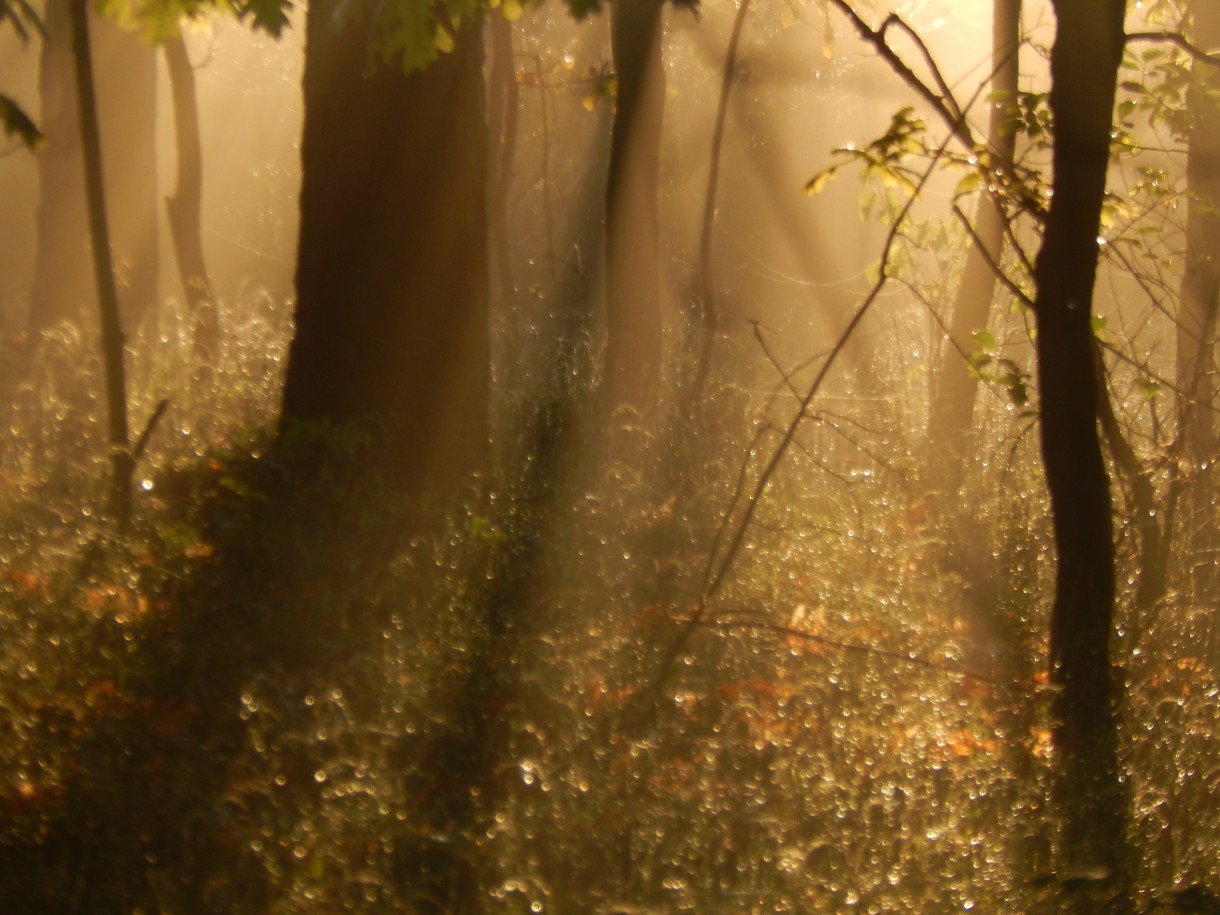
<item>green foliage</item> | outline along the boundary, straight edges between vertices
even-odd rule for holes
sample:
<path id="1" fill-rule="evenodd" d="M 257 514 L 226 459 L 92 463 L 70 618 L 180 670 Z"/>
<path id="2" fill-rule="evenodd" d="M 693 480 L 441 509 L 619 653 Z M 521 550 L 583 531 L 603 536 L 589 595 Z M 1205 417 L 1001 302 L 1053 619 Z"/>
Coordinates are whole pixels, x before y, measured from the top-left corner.
<path id="1" fill-rule="evenodd" d="M 0 94 L 0 122 L 3 126 L 6 135 L 15 136 L 26 146 L 31 149 L 38 149 L 46 139 L 34 123 L 16 102 L 6 95 Z"/>
<path id="2" fill-rule="evenodd" d="M 15 137 L 30 150 L 37 149 L 45 139 L 34 122 L 15 100 L 4 94 L 0 94 L 0 124 L 3 128 L 6 136 Z M 31 30 L 46 38 L 45 24 L 34 8 L 25 0 L 0 0 L 0 26 L 9 23 L 24 46 L 28 42 Z"/>
<path id="3" fill-rule="evenodd" d="M 1120 84 L 1121 95 L 1117 103 L 1117 116 L 1120 124 L 1129 128 L 1133 119 L 1138 116 L 1153 128 L 1164 127 L 1177 139 L 1182 140 L 1189 134 L 1191 119 L 1186 104 L 1187 94 L 1198 77 L 1189 59 L 1179 49 L 1154 46 L 1135 54 L 1129 51 L 1122 62 L 1123 78 Z"/>
<path id="4" fill-rule="evenodd" d="M 853 145 L 835 149 L 835 155 L 849 161 L 832 166 L 817 174 L 804 185 L 803 192 L 810 196 L 820 193 L 835 174 L 850 161 L 862 165 L 862 178 L 876 177 L 883 185 L 913 189 L 916 183 L 912 171 L 905 164 L 908 157 L 926 155 L 929 151 L 924 139 L 927 128 L 927 122 L 915 114 L 914 108 L 906 107 L 893 114 L 888 131 L 862 148 Z"/>
<path id="5" fill-rule="evenodd" d="M 1002 134 L 1019 133 L 1035 144 L 1048 148 L 1053 134 L 1053 117 L 1049 107 L 1049 92 L 1019 91 L 1006 107 L 1007 120 L 1002 124 L 1000 129 Z"/>
<path id="6" fill-rule="evenodd" d="M 1029 375 L 1012 359 L 998 355 L 998 341 L 996 335 L 987 329 L 973 331 L 972 336 L 979 349 L 969 355 L 967 360 L 971 373 L 981 380 L 1001 387 L 1012 404 L 1017 407 L 1025 407 L 1029 400 L 1028 383 Z"/>

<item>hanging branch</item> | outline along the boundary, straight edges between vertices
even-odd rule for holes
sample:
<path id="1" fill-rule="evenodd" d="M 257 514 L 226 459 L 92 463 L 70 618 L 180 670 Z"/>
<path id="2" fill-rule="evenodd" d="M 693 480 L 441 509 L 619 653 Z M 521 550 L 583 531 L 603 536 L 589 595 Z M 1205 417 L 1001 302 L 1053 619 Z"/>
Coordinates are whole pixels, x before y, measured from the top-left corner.
<path id="1" fill-rule="evenodd" d="M 111 512 L 121 532 L 125 531 L 130 520 L 131 506 L 131 479 L 134 463 L 129 447 L 129 440 L 124 367 L 124 351 L 104 194 L 98 119 L 87 18 L 88 0 L 70 0 L 70 10 L 89 227 L 99 304 L 108 412 L 108 427 L 112 467 Z"/>

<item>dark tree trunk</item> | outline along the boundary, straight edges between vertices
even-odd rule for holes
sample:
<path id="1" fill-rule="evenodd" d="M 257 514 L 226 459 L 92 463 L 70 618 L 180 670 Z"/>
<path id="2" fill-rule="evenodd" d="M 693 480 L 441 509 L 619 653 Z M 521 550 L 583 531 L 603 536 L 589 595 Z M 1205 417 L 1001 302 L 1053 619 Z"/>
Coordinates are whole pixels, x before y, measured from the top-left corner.
<path id="1" fill-rule="evenodd" d="M 1050 630 L 1050 673 L 1057 690 L 1052 710 L 1055 769 L 1054 799 L 1061 826 L 1060 877 L 1105 875 L 1115 895 L 1104 903 L 1083 895 L 1076 912 L 1129 912 L 1130 856 L 1126 840 L 1126 801 L 1118 764 L 1114 689 L 1109 650 L 1115 601 L 1114 558 L 1109 480 L 1098 437 L 1098 387 L 1094 377 L 1091 307 L 1098 255 L 1097 238 L 1109 159 L 1112 112 L 1123 45 L 1124 0 L 1056 0 L 1057 33 L 1051 57 L 1052 83 L 1050 102 L 1056 125 L 1053 196 L 1035 272 L 1038 374 L 1041 403 L 1041 444 L 1051 503 L 1058 567 Z"/>
<path id="2" fill-rule="evenodd" d="M 388 436 L 386 460 L 412 490 L 450 491 L 488 463 L 489 350 L 487 313 L 486 164 L 482 35 L 467 22 L 457 35 L 456 48 L 422 71 L 406 75 L 390 64 L 365 76 L 369 23 L 349 14 L 337 30 L 339 0 L 318 0 L 307 13 L 300 235 L 297 272 L 296 334 L 291 346 L 283 402 L 282 423 L 372 421 L 370 428 Z"/>
<path id="3" fill-rule="evenodd" d="M 112 478 L 110 510 L 120 530 L 125 532 L 130 517 L 132 460 L 129 448 L 123 345 L 103 183 L 103 156 L 101 148 L 97 105 L 94 87 L 87 0 L 71 0 L 70 7 L 74 71 L 82 152 L 82 177 L 86 192 L 89 236 L 92 248 L 96 292 L 100 307 L 100 320 L 108 416 L 108 437 L 111 448 Z"/>
<path id="4" fill-rule="evenodd" d="M 972 332 L 986 327 L 996 284 L 994 265 L 999 263 L 1005 223 L 1004 207 L 994 197 L 984 197 L 979 202 L 975 227 L 976 241 L 968 250 L 966 263 L 950 317 L 949 336 L 943 350 L 930 418 L 930 440 L 935 455 L 933 465 L 944 477 L 939 482 L 949 493 L 957 490 L 971 451 L 974 405 L 979 380 L 970 372 L 966 358 L 974 349 Z M 1005 94 L 991 103 L 987 142 L 995 170 L 1010 170 L 1015 150 L 1016 132 L 1004 130 L 1008 107 L 1014 103 L 1019 71 L 1020 0 L 996 0 L 993 8 L 992 91 Z"/>
<path id="5" fill-rule="evenodd" d="M 214 295 L 204 257 L 201 233 L 202 187 L 202 157 L 194 74 L 183 39 L 177 35 L 162 44 L 172 89 L 178 171 L 176 191 L 165 202 L 180 279 L 193 322 L 193 344 L 196 357 L 205 363 L 214 363 L 219 356 L 220 326 Z"/>
<path id="6" fill-rule="evenodd" d="M 659 296 L 659 248 L 658 209 L 659 155 L 665 96 L 665 76 L 662 55 L 662 0 L 616 0 L 612 10 L 611 35 L 614 68 L 617 79 L 616 115 L 613 124 L 606 207 L 607 285 L 607 339 L 605 373 L 605 400 L 610 409 L 626 405 L 644 414 L 652 410 L 658 393 L 662 347 Z"/>
<path id="7" fill-rule="evenodd" d="M 109 214 L 120 309 L 125 328 L 136 328 L 158 298 L 158 261 L 156 231 L 158 215 L 155 144 L 156 63 L 154 49 L 108 20 L 90 15 L 97 84 L 97 100 L 106 191 L 111 204 Z M 67 3 L 50 3 L 47 12 L 48 39 L 43 44 L 40 63 L 41 125 L 48 142 L 39 159 L 40 199 L 36 227 L 38 241 L 28 326 L 38 332 L 64 320 L 79 320 L 84 309 L 96 307 L 96 294 L 87 269 L 88 232 L 75 87 Z"/>

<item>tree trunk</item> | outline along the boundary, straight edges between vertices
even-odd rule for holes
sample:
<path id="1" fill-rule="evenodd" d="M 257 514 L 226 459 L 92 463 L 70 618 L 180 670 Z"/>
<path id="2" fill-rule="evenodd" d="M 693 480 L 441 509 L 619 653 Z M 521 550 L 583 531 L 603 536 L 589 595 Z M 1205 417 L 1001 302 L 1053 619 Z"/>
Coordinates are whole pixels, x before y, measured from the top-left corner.
<path id="1" fill-rule="evenodd" d="M 742 0 L 735 17 L 726 54 L 718 104 L 709 149 L 709 174 L 704 200 L 699 256 L 700 338 L 697 367 L 691 388 L 690 398 L 692 414 L 698 409 L 712 362 L 719 325 L 719 311 L 717 306 L 714 273 L 713 246 L 718 187 L 727 109 L 733 84 L 740 38 L 750 6 L 749 0 Z"/>
<path id="2" fill-rule="evenodd" d="M 156 51 L 107 19 L 90 15 L 96 73 L 103 74 L 96 87 L 105 184 L 111 204 L 109 214 L 120 309 L 124 326 L 136 328 L 158 299 L 158 284 L 156 231 L 158 215 L 155 143 Z M 85 269 L 88 233 L 75 82 L 73 77 L 68 4 L 50 3 L 47 12 L 48 39 L 43 43 L 40 61 L 41 125 L 49 142 L 39 158 L 40 199 L 36 227 L 38 242 L 28 324 L 31 331 L 38 332 L 65 320 L 78 320 L 85 308 L 95 307 L 97 294 Z"/>
<path id="3" fill-rule="evenodd" d="M 90 256 L 83 192 L 78 109 L 74 75 L 69 4 L 49 3 L 45 20 L 48 36 L 41 44 L 39 67 L 41 111 L 39 120 L 47 142 L 37 158 L 39 197 L 35 229 L 37 240 L 28 327 L 33 334 L 68 320 L 79 321 L 84 308 L 97 300 L 89 271 L 83 268 Z"/>
<path id="4" fill-rule="evenodd" d="M 611 35 L 614 68 L 617 79 L 616 113 L 613 124 L 606 207 L 607 299 L 607 340 L 605 370 L 605 399 L 609 411 L 626 405 L 645 415 L 652 410 L 658 394 L 662 348 L 659 294 L 659 244 L 658 211 L 659 155 L 665 96 L 665 75 L 662 57 L 662 0 L 616 0 L 612 10 Z"/>
<path id="5" fill-rule="evenodd" d="M 1058 564 L 1050 631 L 1050 674 L 1057 691 L 1052 708 L 1055 757 L 1054 799 L 1061 826 L 1059 877 L 1102 876 L 1111 896 L 1104 901 L 1085 893 L 1075 912 L 1125 912 L 1131 909 L 1129 894 L 1131 858 L 1126 839 L 1127 809 L 1118 764 L 1114 690 L 1109 650 L 1115 599 L 1114 556 L 1109 482 L 1098 435 L 1098 387 L 1094 379 L 1091 309 L 1098 254 L 1097 238 L 1107 173 L 1113 104 L 1123 45 L 1124 0 L 1056 0 L 1057 32 L 1051 59 L 1052 83 L 1050 102 L 1056 125 L 1052 203 L 1035 269 L 1038 376 L 1041 401 L 1041 445 L 1050 496 Z"/>
<path id="6" fill-rule="evenodd" d="M 512 23 L 497 11 L 487 15 L 492 57 L 488 75 L 489 93 L 487 121 L 493 152 L 490 157 L 489 204 L 490 247 L 495 270 L 495 278 L 500 308 L 509 308 L 514 304 L 515 294 L 509 246 L 508 201 L 514 174 L 519 98 L 514 59 Z"/>
<path id="7" fill-rule="evenodd" d="M 968 251 L 965 267 L 950 316 L 949 335 L 942 353 L 931 412 L 929 436 L 934 456 L 933 466 L 944 477 L 937 481 L 950 494 L 959 488 L 964 470 L 971 457 L 971 437 L 978 379 L 970 372 L 966 357 L 975 349 L 971 333 L 986 327 L 996 284 L 993 265 L 1000 262 L 1005 222 L 1003 206 L 995 197 L 985 196 L 979 201 L 975 229 L 977 238 Z M 1016 132 L 1003 130 L 1018 87 L 1021 0 L 996 0 L 993 8 L 992 91 L 1003 95 L 991 103 L 987 143 L 996 171 L 1010 170 L 1014 155 Z"/>
<path id="8" fill-rule="evenodd" d="M 220 324 L 214 295 L 204 257 L 201 233 L 202 187 L 202 157 L 194 74 L 183 38 L 179 35 L 165 41 L 162 45 L 172 88 L 178 172 L 175 192 L 165 202 L 180 277 L 189 312 L 193 321 L 193 344 L 195 355 L 203 363 L 212 365 L 219 356 Z"/>
<path id="9" fill-rule="evenodd" d="M 1180 515 L 1185 521 L 1191 586 L 1200 600 L 1220 589 L 1215 559 L 1216 540 L 1215 525 L 1206 520 L 1213 510 L 1215 486 L 1210 468 L 1217 458 L 1216 424 L 1212 406 L 1216 388 L 1215 352 L 1217 307 L 1220 296 L 1220 180 L 1220 105 L 1211 94 L 1220 89 L 1220 70 L 1199 64 L 1200 80 L 1192 86 L 1188 96 L 1191 124 L 1187 156 L 1187 177 L 1190 190 L 1186 230 L 1186 272 L 1181 292 L 1182 302 L 1177 326 L 1178 384 L 1184 394 L 1180 417 L 1186 478 Z M 1189 5 L 1193 20 L 1191 39 L 1199 47 L 1210 50 L 1220 45 L 1220 6 L 1207 0 L 1196 0 Z"/>
<path id="10" fill-rule="evenodd" d="M 285 427 L 304 421 L 371 421 L 368 428 L 386 436 L 385 459 L 411 490 L 450 492 L 488 464 L 488 409 L 489 379 L 486 166 L 482 35 L 477 27 L 464 22 L 454 48 L 423 71 L 406 75 L 390 64 L 365 77 L 370 14 L 355 16 L 338 0 L 311 3 L 307 13 L 300 235 L 297 272 L 296 334 L 290 350 L 281 417 Z"/>
<path id="11" fill-rule="evenodd" d="M 97 295 L 99 304 L 112 465 L 112 485 L 110 510 L 120 530 L 125 532 L 130 518 L 132 459 L 129 447 L 124 365 L 124 351 L 103 184 L 103 163 L 99 131 L 99 122 L 94 87 L 88 16 L 88 0 L 71 0 L 70 9 L 73 53 L 83 159 L 83 177 L 86 193 Z"/>

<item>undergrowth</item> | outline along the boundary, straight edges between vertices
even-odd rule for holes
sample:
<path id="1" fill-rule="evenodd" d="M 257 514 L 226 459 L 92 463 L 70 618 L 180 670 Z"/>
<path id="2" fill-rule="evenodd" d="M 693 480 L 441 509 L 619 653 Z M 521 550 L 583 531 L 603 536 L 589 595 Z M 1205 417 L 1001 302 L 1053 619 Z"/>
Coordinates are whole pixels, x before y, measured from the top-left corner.
<path id="1" fill-rule="evenodd" d="M 458 504 L 431 504 L 372 471 L 370 430 L 302 429 L 281 440 L 269 436 L 274 384 L 255 378 L 282 358 L 282 339 L 266 328 L 265 350 L 229 351 L 208 391 L 184 386 L 141 471 L 134 530 L 117 539 L 96 510 L 103 495 L 95 367 L 71 355 L 82 342 L 67 328 L 45 345 L 34 380 L 9 378 L 0 544 L 0 907 L 12 912 L 1035 912 L 1053 906 L 1073 875 L 1051 874 L 1043 596 L 1049 584 L 1044 505 L 1011 494 L 1034 486 L 1021 442 L 996 441 L 991 469 L 972 478 L 967 524 L 920 488 L 920 463 L 891 437 L 910 418 L 873 403 L 870 416 L 834 401 L 808 424 L 740 537 L 725 511 L 775 441 L 784 403 L 726 387 L 715 390 L 724 426 L 693 431 L 680 419 L 648 429 L 637 467 L 602 461 L 586 435 L 555 445 L 564 486 L 473 483 Z M 1207 659 L 1189 649 L 1189 626 L 1169 607 L 1130 649 L 1127 756 L 1149 905 L 1166 886 L 1215 880 L 1215 680 Z M 706 570 L 736 537 L 738 555 L 663 682 L 664 658 L 696 614 Z M 157 363 L 136 374 L 155 386 L 181 376 Z M 741 445 L 755 442 L 741 477 Z"/>

